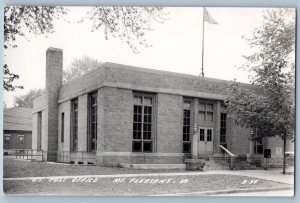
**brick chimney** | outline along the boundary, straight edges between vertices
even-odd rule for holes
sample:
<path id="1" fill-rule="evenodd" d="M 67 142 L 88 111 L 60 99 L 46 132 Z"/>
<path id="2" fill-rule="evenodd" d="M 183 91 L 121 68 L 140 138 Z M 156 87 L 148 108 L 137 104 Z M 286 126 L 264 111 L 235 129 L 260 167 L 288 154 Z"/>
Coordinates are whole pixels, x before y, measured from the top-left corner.
<path id="1" fill-rule="evenodd" d="M 62 84 L 63 60 L 63 53 L 62 49 L 52 48 L 51 47 L 47 49 L 46 56 L 46 93 L 45 91 L 46 97 L 46 128 L 45 137 L 48 138 L 47 151 L 48 151 L 47 156 L 47 161 L 56 161 L 57 157 L 58 143 L 58 109 L 59 89 Z"/>

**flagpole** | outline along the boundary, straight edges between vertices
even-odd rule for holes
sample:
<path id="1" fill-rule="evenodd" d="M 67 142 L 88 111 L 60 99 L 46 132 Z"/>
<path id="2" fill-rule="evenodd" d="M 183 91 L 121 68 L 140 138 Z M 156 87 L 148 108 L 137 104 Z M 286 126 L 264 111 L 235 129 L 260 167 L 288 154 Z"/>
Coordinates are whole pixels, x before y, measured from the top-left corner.
<path id="1" fill-rule="evenodd" d="M 204 77 L 204 18 L 205 6 L 203 9 L 203 27 L 202 32 L 203 30 L 202 39 L 202 64 L 201 69 L 202 73 L 201 71 L 201 76 Z"/>

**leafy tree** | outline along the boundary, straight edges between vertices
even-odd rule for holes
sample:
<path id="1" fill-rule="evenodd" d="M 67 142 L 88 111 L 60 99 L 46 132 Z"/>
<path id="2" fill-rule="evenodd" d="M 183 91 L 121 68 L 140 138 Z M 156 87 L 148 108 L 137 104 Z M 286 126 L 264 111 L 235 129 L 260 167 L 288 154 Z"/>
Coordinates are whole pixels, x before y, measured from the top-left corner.
<path id="1" fill-rule="evenodd" d="M 14 98 L 14 106 L 30 108 L 34 107 L 33 106 L 33 100 L 34 100 L 40 96 L 42 96 L 44 93 L 44 89 L 35 89 L 31 90 L 27 93 L 24 95 L 17 97 Z"/>
<path id="2" fill-rule="evenodd" d="M 19 78 L 19 75 L 12 73 L 10 71 L 7 64 L 4 64 L 3 69 L 4 74 L 3 77 L 3 86 L 4 90 L 9 91 L 13 91 L 17 88 L 23 89 L 23 87 L 21 86 L 17 86 L 12 84 L 14 80 Z"/>
<path id="3" fill-rule="evenodd" d="M 263 26 L 255 30 L 252 38 L 247 39 L 248 44 L 256 51 L 252 54 L 244 58 L 248 61 L 243 66 L 253 73 L 252 77 L 252 89 L 246 88 L 237 82 L 233 82 L 230 89 L 230 94 L 225 102 L 231 118 L 238 124 L 244 127 L 255 129 L 255 137 L 268 137 L 279 136 L 283 141 L 283 172 L 285 175 L 285 165 L 286 139 L 294 139 L 295 121 L 294 78 L 295 38 L 295 16 L 289 16 L 292 12 L 286 9 L 274 10 L 273 9 L 264 14 L 264 21 Z"/>
<path id="4" fill-rule="evenodd" d="M 78 59 L 74 59 L 70 64 L 67 70 L 63 72 L 63 82 L 67 82 L 72 80 L 94 69 L 98 67 L 102 64 L 101 62 L 97 60 L 87 56 L 83 56 L 82 58 Z"/>
<path id="5" fill-rule="evenodd" d="M 54 31 L 53 26 L 53 19 L 62 17 L 60 15 L 66 14 L 66 10 L 62 7 L 38 6 L 9 6 L 4 8 L 4 49 L 13 48 L 17 47 L 15 42 L 17 38 L 22 37 L 29 33 L 40 34 L 52 33 Z M 3 86 L 5 91 L 13 91 L 17 88 L 24 88 L 21 86 L 17 86 L 13 85 L 13 81 L 19 78 L 19 75 L 12 73 L 9 69 L 7 64 L 4 64 L 3 70 L 4 74 Z"/>
<path id="6" fill-rule="evenodd" d="M 151 22 L 163 23 L 166 19 L 167 14 L 162 7 L 93 7 L 87 14 L 80 22 L 88 21 L 92 23 L 92 32 L 101 28 L 104 30 L 105 37 L 107 40 L 110 36 L 121 39 L 122 41 L 126 42 L 134 53 L 139 53 L 138 46 L 150 47 L 146 40 L 145 36 L 146 32 L 152 30 Z"/>

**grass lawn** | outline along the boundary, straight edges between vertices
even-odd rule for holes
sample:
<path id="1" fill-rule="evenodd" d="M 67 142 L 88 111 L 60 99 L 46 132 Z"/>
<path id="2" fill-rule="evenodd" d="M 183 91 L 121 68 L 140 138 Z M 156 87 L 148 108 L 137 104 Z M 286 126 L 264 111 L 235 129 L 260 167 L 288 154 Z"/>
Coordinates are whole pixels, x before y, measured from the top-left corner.
<path id="1" fill-rule="evenodd" d="M 154 176 L 137 176 L 127 177 L 120 181 L 116 181 L 116 177 L 111 177 L 91 178 L 89 181 L 71 178 L 65 179 L 60 182 L 55 182 L 50 179 L 43 179 L 40 181 L 34 181 L 29 179 L 23 180 L 3 180 L 4 192 L 7 194 L 48 195 L 99 195 L 105 196 L 132 195 L 152 195 L 195 192 L 208 191 L 228 190 L 230 189 L 269 188 L 285 186 L 290 186 L 292 185 L 260 179 L 254 184 L 242 184 L 245 180 L 249 181 L 255 178 L 238 175 L 210 174 L 200 173 L 198 175 L 182 173 L 182 175 L 169 175 L 164 176 L 160 175 Z M 178 170 L 144 170 L 117 168 L 102 167 L 96 166 L 83 166 L 67 165 L 42 162 L 34 162 L 18 160 L 12 158 L 4 157 L 4 178 L 31 177 L 65 176 L 86 175 L 100 175 L 150 173 L 175 172 L 181 172 Z"/>
<path id="2" fill-rule="evenodd" d="M 256 184 L 241 184 L 245 180 L 249 180 L 249 177 L 234 175 L 226 175 L 217 174 L 213 175 L 196 175 L 188 176 L 184 175 L 180 176 L 161 176 L 126 177 L 123 182 L 115 182 L 116 178 L 100 178 L 95 182 L 75 182 L 74 179 L 68 179 L 64 182 L 56 183 L 48 180 L 44 180 L 40 182 L 34 182 L 31 180 L 4 180 L 4 192 L 7 194 L 23 194 L 34 195 L 38 194 L 47 195 L 100 195 L 108 196 L 131 195 L 157 195 L 162 194 L 183 193 L 207 191 L 229 190 L 236 189 L 263 188 L 268 188 L 284 186 L 290 186 L 287 184 L 279 183 L 260 179 Z M 170 180 L 170 182 L 166 182 L 165 180 Z M 158 181 L 155 184 L 154 181 Z M 159 181 L 164 181 L 163 183 Z"/>
<path id="3" fill-rule="evenodd" d="M 40 162 L 34 162 L 26 160 L 20 160 L 5 156 L 3 162 L 4 167 L 3 174 L 4 178 L 29 177 L 45 177 L 49 176 L 80 175 L 102 175 L 121 174 L 125 174 L 148 173 L 160 173 L 175 172 L 186 171 L 184 170 L 163 170 L 159 169 L 151 170 L 131 169 L 115 167 L 107 167 L 93 166 L 89 165 L 87 166 L 79 165 L 67 164 Z"/>

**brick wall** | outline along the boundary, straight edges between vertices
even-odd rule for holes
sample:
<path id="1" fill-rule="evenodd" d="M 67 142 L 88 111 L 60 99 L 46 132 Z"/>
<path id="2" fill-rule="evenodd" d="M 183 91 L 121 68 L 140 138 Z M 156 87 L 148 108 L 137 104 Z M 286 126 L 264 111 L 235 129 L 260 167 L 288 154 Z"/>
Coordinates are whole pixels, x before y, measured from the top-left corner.
<path id="1" fill-rule="evenodd" d="M 32 149 L 37 149 L 37 144 L 38 128 L 38 113 L 33 113 L 32 118 Z"/>
<path id="2" fill-rule="evenodd" d="M 167 93 L 193 97 L 200 97 L 210 99 L 224 99 L 226 95 L 230 82 L 223 80 L 209 78 L 205 78 L 196 76 L 155 70 L 122 65 L 109 63 L 105 63 L 100 67 L 75 80 L 63 85 L 60 90 L 59 97 L 60 102 L 62 102 L 78 96 L 98 89 L 105 86 L 133 89 L 143 91 Z M 251 86 L 244 84 L 240 84 L 247 87 L 252 88 Z"/>
<path id="3" fill-rule="evenodd" d="M 81 95 L 78 99 L 78 139 L 78 151 L 87 151 L 87 136 L 88 130 L 87 130 L 88 112 L 88 94 L 83 94 L 85 95 Z"/>
<path id="4" fill-rule="evenodd" d="M 98 103 L 97 114 L 97 152 L 104 152 L 105 150 L 105 140 L 104 135 L 105 129 L 104 131 L 105 125 L 104 126 L 105 116 L 105 110 L 104 106 L 105 98 L 105 93 L 104 89 L 106 88 L 102 88 L 98 90 L 97 99 Z"/>
<path id="5" fill-rule="evenodd" d="M 122 160 L 130 162 L 139 162 L 140 159 L 145 162 L 172 163 L 182 162 L 182 142 L 183 96 L 187 97 L 208 99 L 216 101 L 222 100 L 226 97 L 229 81 L 206 78 L 196 76 L 167 72 L 108 63 L 73 81 L 62 85 L 62 50 L 50 48 L 47 51 L 46 74 L 46 92 L 45 97 L 38 98 L 35 102 L 35 112 L 45 109 L 43 112 L 43 135 L 42 140 L 43 150 L 55 151 L 60 150 L 68 151 L 70 148 L 70 100 L 74 98 L 78 98 L 79 105 L 78 118 L 78 151 L 86 151 L 87 147 L 88 92 L 98 91 L 98 114 L 97 157 L 99 163 L 105 163 L 114 160 Z M 153 136 L 157 139 L 154 153 L 152 155 L 132 154 L 132 144 L 133 100 L 132 91 L 153 92 L 156 96 L 156 109 L 155 113 L 157 126 L 154 127 Z M 245 154 L 249 153 L 249 142 L 247 138 L 248 130 L 232 125 L 228 129 L 228 148 L 238 154 Z M 64 143 L 60 143 L 61 137 L 61 113 L 65 111 L 65 136 Z M 215 125 L 215 134 L 219 135 L 219 113 Z M 104 154 L 107 152 L 118 152 L 127 154 L 112 155 Z M 219 136 L 215 136 L 215 139 L 219 139 Z M 35 123 L 32 127 L 36 128 Z"/>
<path id="6" fill-rule="evenodd" d="M 41 109 L 39 105 L 38 108 L 33 107 L 35 108 L 33 110 L 34 112 L 32 118 L 32 149 L 38 150 L 38 143 L 41 142 L 41 150 L 47 151 L 48 149 L 48 140 L 46 132 L 47 132 L 47 118 L 45 108 L 44 111 L 42 107 Z M 42 116 L 41 137 L 38 137 L 38 113 L 41 112 Z"/>
<path id="7" fill-rule="evenodd" d="M 59 109 L 58 124 L 59 128 L 58 129 L 58 135 L 59 133 L 58 140 L 58 146 L 59 152 L 66 151 L 70 151 L 70 128 L 71 120 L 70 122 L 71 114 L 70 110 L 71 106 L 71 104 L 70 100 L 59 105 Z M 61 121 L 62 117 L 61 114 L 64 113 L 64 142 L 61 142 Z"/>
<path id="8" fill-rule="evenodd" d="M 48 138 L 46 133 L 48 128 L 47 117 L 46 112 L 45 114 L 46 110 L 42 111 L 42 126 L 41 145 L 42 150 L 46 152 L 48 151 Z M 47 160 L 47 155 L 48 154 L 44 153 L 44 160 Z"/>
<path id="9" fill-rule="evenodd" d="M 45 110 L 46 106 L 46 99 L 45 95 L 43 95 L 37 98 L 33 101 L 33 113 L 39 112 L 40 111 Z"/>
<path id="10" fill-rule="evenodd" d="M 269 137 L 267 138 L 266 139 L 266 144 L 265 148 L 271 149 L 271 156 L 275 158 L 279 157 L 283 157 L 283 140 L 279 137 Z M 286 143 L 286 151 L 289 152 L 291 151 L 294 152 L 294 144 L 291 140 L 287 140 Z M 276 149 L 277 147 L 277 151 L 276 153 Z"/>
<path id="11" fill-rule="evenodd" d="M 31 149 L 32 147 L 32 133 L 29 131 L 16 131 L 6 130 L 4 131 L 3 142 L 3 148 L 4 150 L 13 149 Z M 24 137 L 24 143 L 22 144 L 20 144 L 19 139 L 19 135 L 23 135 Z M 8 136 L 9 134 L 10 141 L 9 139 L 9 144 L 5 144 L 5 136 Z"/>
<path id="12" fill-rule="evenodd" d="M 48 48 L 46 54 L 46 94 L 45 92 L 46 100 L 46 108 L 45 112 L 47 121 L 46 124 L 45 136 L 47 139 L 47 146 L 48 156 L 47 160 L 51 160 L 56 161 L 55 154 L 51 155 L 50 153 L 51 151 L 56 152 L 58 149 L 58 107 L 59 89 L 62 84 L 62 76 L 63 56 L 62 49 Z"/>
<path id="13" fill-rule="evenodd" d="M 154 128 L 152 135 L 154 139 L 156 134 L 156 151 L 153 153 L 132 153 L 132 138 L 133 116 L 133 95 L 132 90 L 121 89 L 117 88 L 105 87 L 98 90 L 98 139 L 97 164 L 102 165 L 107 165 L 116 166 L 120 163 L 183 163 L 182 144 L 182 116 L 183 112 L 182 107 L 182 96 L 171 95 L 167 94 L 157 94 L 156 97 L 157 104 L 154 104 L 157 114 L 155 120 L 157 120 L 157 132 Z"/>
<path id="14" fill-rule="evenodd" d="M 94 91 L 102 87 L 104 81 L 105 73 L 103 67 L 100 67 L 87 73 L 77 79 L 71 81 L 67 83 L 63 84 L 59 92 L 59 99 L 62 101 L 70 100 L 71 99 L 87 93 L 90 92 Z"/>
<path id="15" fill-rule="evenodd" d="M 182 153 L 182 147 L 183 115 L 183 97 L 175 95 L 163 94 L 159 93 L 157 101 L 158 101 L 157 108 L 158 106 L 157 113 L 157 152 L 174 153 Z"/>
<path id="16" fill-rule="evenodd" d="M 105 87 L 101 89 L 99 106 L 98 107 L 100 115 L 98 113 L 98 123 L 104 128 L 99 131 L 98 135 L 98 139 L 101 141 L 98 147 L 98 151 L 114 152 L 131 152 L 132 129 L 133 113 L 132 94 L 132 90 Z"/>
<path id="17" fill-rule="evenodd" d="M 37 98 L 33 101 L 33 106 L 32 123 L 32 149 L 38 149 L 37 143 L 38 144 L 40 138 L 38 138 L 38 113 L 41 112 L 43 113 L 41 114 L 45 114 L 46 103 L 45 99 L 46 99 L 45 95 L 43 95 Z M 46 129 L 45 122 L 44 120 L 44 124 L 42 124 L 42 135 L 45 134 Z M 45 137 L 44 139 L 46 139 Z M 42 118 L 43 120 L 43 117 Z M 44 118 L 45 120 L 45 117 Z"/>

